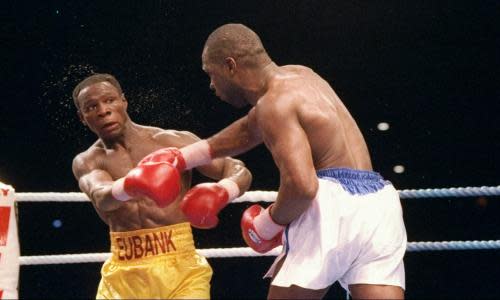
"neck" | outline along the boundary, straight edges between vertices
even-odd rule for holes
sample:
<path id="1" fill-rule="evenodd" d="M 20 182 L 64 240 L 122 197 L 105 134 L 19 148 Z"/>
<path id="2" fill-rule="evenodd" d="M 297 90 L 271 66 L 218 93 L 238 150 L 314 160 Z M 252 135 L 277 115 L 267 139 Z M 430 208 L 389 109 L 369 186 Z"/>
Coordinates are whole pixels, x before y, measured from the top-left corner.
<path id="1" fill-rule="evenodd" d="M 115 150 L 119 148 L 129 149 L 135 138 L 139 134 L 138 125 L 134 123 L 129 119 L 124 123 L 124 127 L 120 135 L 115 137 L 111 139 L 105 139 L 101 138 L 101 142 L 102 141 L 106 149 Z"/>
<path id="2" fill-rule="evenodd" d="M 245 99 L 253 106 L 255 106 L 259 99 L 267 92 L 269 85 L 273 78 L 276 73 L 278 72 L 279 68 L 274 62 L 270 62 L 270 63 L 261 68 L 257 69 L 248 71 L 247 78 L 247 84 L 243 87 Z"/>

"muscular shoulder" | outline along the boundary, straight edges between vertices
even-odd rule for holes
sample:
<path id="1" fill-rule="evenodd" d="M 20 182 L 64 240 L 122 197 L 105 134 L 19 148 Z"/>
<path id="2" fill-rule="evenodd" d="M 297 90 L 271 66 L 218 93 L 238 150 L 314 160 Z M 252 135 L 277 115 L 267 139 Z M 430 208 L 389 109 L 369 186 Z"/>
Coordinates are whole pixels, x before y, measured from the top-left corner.
<path id="1" fill-rule="evenodd" d="M 72 167 L 74 175 L 78 178 L 83 175 L 97 168 L 98 163 L 105 154 L 105 150 L 104 149 L 99 141 L 95 143 L 85 151 L 78 154 L 73 160 Z"/>
<path id="2" fill-rule="evenodd" d="M 302 74 L 311 73 L 309 72 L 314 72 L 312 69 L 306 66 L 300 65 L 285 65 L 281 67 L 284 71 L 297 73 Z"/>
<path id="3" fill-rule="evenodd" d="M 262 117 L 273 119 L 273 116 L 278 118 L 282 116 L 286 116 L 291 117 L 290 113 L 291 115 L 296 111 L 297 105 L 300 101 L 301 98 L 299 92 L 293 89 L 291 84 L 287 82 L 283 82 L 274 86 L 272 90 L 269 91 L 260 99 L 255 107 L 256 114 L 259 118 Z"/>
<path id="4" fill-rule="evenodd" d="M 161 130 L 157 132 L 153 135 L 153 139 L 160 144 L 166 147 L 175 147 L 179 148 L 189 144 L 191 144 L 201 139 L 194 134 L 188 131 L 170 130 Z"/>
<path id="5" fill-rule="evenodd" d="M 164 129 L 157 127 L 145 126 L 141 125 L 140 127 L 143 136 L 147 139 L 152 140 L 155 144 L 160 145 L 164 147 L 181 147 L 199 140 L 199 138 L 194 134 L 188 131 L 184 131 L 171 129 Z"/>

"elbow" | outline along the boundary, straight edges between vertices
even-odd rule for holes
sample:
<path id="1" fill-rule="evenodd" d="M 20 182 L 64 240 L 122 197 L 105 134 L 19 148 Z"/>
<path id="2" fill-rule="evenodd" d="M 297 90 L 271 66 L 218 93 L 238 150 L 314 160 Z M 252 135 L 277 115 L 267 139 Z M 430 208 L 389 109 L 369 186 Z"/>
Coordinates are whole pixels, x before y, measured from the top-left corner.
<path id="1" fill-rule="evenodd" d="M 247 191 L 248 191 L 251 185 L 253 178 L 251 172 L 246 168 L 242 166 L 238 173 L 236 180 L 239 186 L 240 190 L 240 196 Z"/>
<path id="2" fill-rule="evenodd" d="M 246 168 L 244 163 L 238 160 L 234 159 L 226 159 L 227 163 L 225 169 L 226 171 L 223 172 L 222 178 L 226 177 L 231 177 L 238 185 L 240 189 L 240 193 L 242 194 L 247 191 L 250 187 L 253 179 L 252 173 Z"/>
<path id="3" fill-rule="evenodd" d="M 303 193 L 303 199 L 308 199 L 306 200 L 313 201 L 316 197 L 319 189 L 319 185 L 318 180 L 313 181 L 315 182 L 311 182 L 311 184 L 304 188 Z"/>
<path id="4" fill-rule="evenodd" d="M 318 192 L 319 188 L 319 184 L 318 180 L 316 176 L 313 176 L 305 178 L 304 177 L 289 181 L 288 186 L 289 184 L 290 190 L 294 191 L 295 197 L 293 198 L 299 199 L 305 201 L 312 201 L 316 196 Z"/>

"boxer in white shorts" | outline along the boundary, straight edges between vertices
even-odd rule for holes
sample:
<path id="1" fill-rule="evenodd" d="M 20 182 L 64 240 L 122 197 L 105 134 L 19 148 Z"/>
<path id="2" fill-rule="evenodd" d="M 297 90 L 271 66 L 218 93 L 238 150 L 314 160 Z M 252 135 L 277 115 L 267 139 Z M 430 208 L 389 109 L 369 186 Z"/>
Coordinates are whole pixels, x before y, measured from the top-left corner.
<path id="1" fill-rule="evenodd" d="M 214 30 L 207 38 L 202 53 L 202 68 L 210 78 L 210 87 L 221 100 L 236 107 L 253 106 L 247 114 L 212 136 L 179 149 L 175 157 L 166 158 L 167 162 L 189 169 L 206 164 L 214 158 L 241 154 L 263 143 L 271 153 L 280 175 L 280 184 L 276 201 L 265 209 L 256 204 L 245 210 L 241 222 L 242 236 L 246 243 L 256 251 L 264 253 L 282 244 L 282 232 L 286 229 L 289 256 L 284 262 L 283 269 L 279 269 L 281 262 L 276 266 L 279 271 L 269 290 L 268 297 L 286 299 L 308 299 L 324 297 L 331 283 L 338 279 L 349 290 L 353 298 L 371 299 L 404 298 L 404 276 L 401 258 L 404 252 L 404 225 L 401 218 L 401 209 L 396 192 L 378 176 L 373 175 L 370 155 L 363 136 L 354 119 L 328 82 L 308 67 L 297 65 L 277 65 L 270 58 L 257 34 L 243 24 L 225 24 Z M 319 179 L 315 171 L 343 167 L 344 171 L 332 171 L 331 180 Z"/>
<path id="2" fill-rule="evenodd" d="M 376 172 L 362 171 L 343 168 L 337 169 L 326 169 L 318 171 L 319 183 L 318 195 L 308 209 L 298 218 L 288 225 L 283 234 L 284 240 L 283 250 L 265 277 L 269 277 L 275 274 L 272 286 L 289 287 L 293 285 L 316 290 L 325 289 L 338 280 L 345 289 L 354 284 L 377 284 L 398 286 L 405 289 L 405 277 L 403 261 L 407 242 L 399 196 L 390 182 L 386 181 Z M 281 269 L 276 273 L 276 265 L 282 261 Z"/>

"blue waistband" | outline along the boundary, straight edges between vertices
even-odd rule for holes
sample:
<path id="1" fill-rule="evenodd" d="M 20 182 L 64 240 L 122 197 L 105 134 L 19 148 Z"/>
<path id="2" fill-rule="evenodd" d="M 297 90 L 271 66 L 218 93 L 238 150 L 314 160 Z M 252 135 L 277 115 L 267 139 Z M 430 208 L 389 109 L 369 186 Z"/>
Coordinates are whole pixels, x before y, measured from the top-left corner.
<path id="1" fill-rule="evenodd" d="M 357 170 L 346 168 L 329 168 L 316 171 L 318 177 L 323 179 L 336 181 L 340 183 L 345 190 L 354 195 L 355 194 L 362 195 L 376 192 L 382 189 L 386 185 L 391 183 L 384 180 L 382 176 L 379 173 L 371 171 Z"/>

